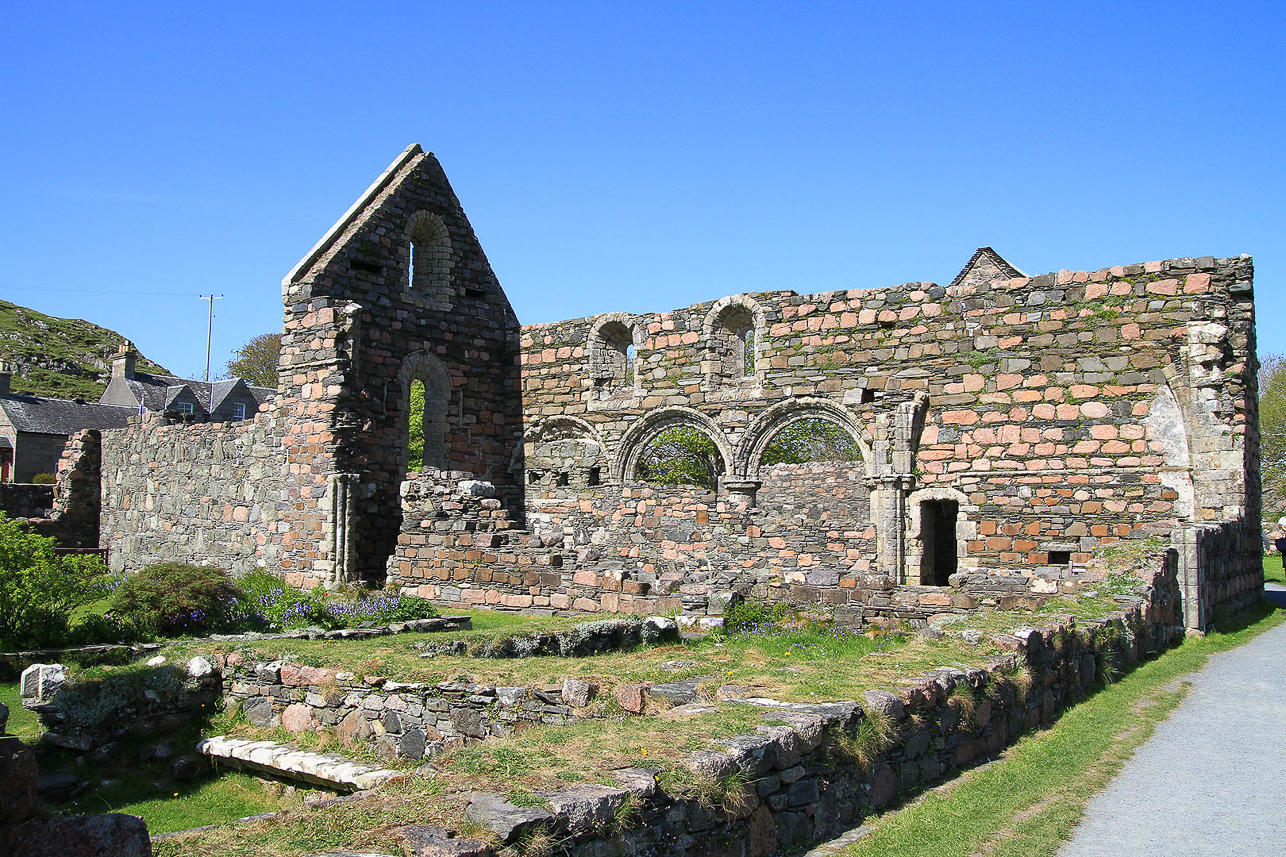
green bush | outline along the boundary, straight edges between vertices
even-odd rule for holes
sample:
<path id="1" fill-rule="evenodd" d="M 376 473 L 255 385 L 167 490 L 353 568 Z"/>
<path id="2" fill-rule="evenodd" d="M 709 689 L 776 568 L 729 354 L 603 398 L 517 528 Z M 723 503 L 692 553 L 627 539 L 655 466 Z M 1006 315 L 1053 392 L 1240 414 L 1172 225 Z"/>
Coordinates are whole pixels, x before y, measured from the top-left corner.
<path id="1" fill-rule="evenodd" d="M 228 629 L 236 607 L 245 596 L 222 569 L 175 562 L 168 562 L 150 566 L 130 576 L 117 589 L 108 615 L 166 638 Z"/>
<path id="2" fill-rule="evenodd" d="M 75 608 L 102 598 L 110 589 L 113 581 L 98 556 L 59 556 L 54 553 L 55 540 L 33 533 L 0 513 L 0 644 L 5 648 L 38 648 L 65 644 L 70 633 L 69 620 Z"/>
<path id="3" fill-rule="evenodd" d="M 751 632 L 786 623 L 792 616 L 792 610 L 787 602 L 780 601 L 771 603 L 745 601 L 729 607 L 724 614 L 723 631 L 731 634 Z"/>
<path id="4" fill-rule="evenodd" d="M 56 483 L 56 475 L 52 473 L 37 473 L 32 478 L 32 484 L 52 485 Z"/>

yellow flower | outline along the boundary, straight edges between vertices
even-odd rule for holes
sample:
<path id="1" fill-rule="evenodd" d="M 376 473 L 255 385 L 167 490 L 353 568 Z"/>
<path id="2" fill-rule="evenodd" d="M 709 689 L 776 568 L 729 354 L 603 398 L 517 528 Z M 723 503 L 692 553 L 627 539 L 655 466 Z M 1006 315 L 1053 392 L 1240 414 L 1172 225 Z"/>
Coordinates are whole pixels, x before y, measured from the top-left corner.
<path id="1" fill-rule="evenodd" d="M 640 752 L 642 756 L 646 756 L 648 752 L 646 748 L 642 748 L 641 747 Z"/>

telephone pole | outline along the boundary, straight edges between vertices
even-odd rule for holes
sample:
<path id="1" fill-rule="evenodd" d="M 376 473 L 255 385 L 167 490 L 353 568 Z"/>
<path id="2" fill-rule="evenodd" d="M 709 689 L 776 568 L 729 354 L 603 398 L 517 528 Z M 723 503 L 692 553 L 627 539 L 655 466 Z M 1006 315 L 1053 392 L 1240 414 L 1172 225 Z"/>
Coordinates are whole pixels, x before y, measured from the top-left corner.
<path id="1" fill-rule="evenodd" d="M 209 305 L 209 309 L 207 333 L 207 351 L 205 373 L 205 381 L 208 385 L 210 378 L 210 366 L 213 313 L 213 301 L 225 297 L 221 294 L 217 295 L 200 295 L 198 299 L 207 300 Z"/>

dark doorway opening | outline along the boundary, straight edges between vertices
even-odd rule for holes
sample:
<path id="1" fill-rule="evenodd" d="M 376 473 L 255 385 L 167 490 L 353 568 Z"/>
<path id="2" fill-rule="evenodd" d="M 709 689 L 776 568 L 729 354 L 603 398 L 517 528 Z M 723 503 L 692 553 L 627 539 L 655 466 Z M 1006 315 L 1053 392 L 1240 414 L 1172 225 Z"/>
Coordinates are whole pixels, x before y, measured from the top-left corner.
<path id="1" fill-rule="evenodd" d="M 950 576 L 957 571 L 956 521 L 958 512 L 958 502 L 945 500 L 941 501 L 924 501 L 921 505 L 921 531 L 923 547 L 921 562 L 921 585 L 948 586 Z"/>

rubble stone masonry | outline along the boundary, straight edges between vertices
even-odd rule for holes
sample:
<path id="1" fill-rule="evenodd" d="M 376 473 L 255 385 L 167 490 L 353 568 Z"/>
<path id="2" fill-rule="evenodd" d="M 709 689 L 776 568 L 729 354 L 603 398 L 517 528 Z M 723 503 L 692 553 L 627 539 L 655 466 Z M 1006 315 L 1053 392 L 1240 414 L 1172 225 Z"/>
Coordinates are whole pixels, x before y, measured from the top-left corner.
<path id="1" fill-rule="evenodd" d="M 1253 270 L 1250 258 L 1188 258 L 1028 277 L 983 247 L 949 286 L 926 283 L 805 295 L 783 290 L 741 294 L 664 313 L 608 315 L 520 327 L 439 164 L 415 145 L 404 152 L 283 281 L 283 345 L 278 399 L 247 424 L 167 425 L 151 416 L 104 435 L 102 535 L 118 568 L 178 557 L 279 571 L 294 583 L 330 585 L 349 579 L 383 580 L 440 601 L 519 609 L 719 612 L 736 597 L 766 597 L 832 605 L 857 620 L 912 618 L 1070 586 L 1096 546 L 1158 533 L 1179 547 L 1186 622 L 1203 629 L 1217 607 L 1238 608 L 1257 596 L 1261 578 Z M 718 490 L 647 485 L 638 478 L 639 458 L 658 433 L 678 424 L 704 433 L 719 452 Z M 762 454 L 777 432 L 803 418 L 829 420 L 855 441 L 860 461 L 764 466 Z M 425 384 L 425 468 L 404 480 L 410 388 L 415 379 Z"/>

